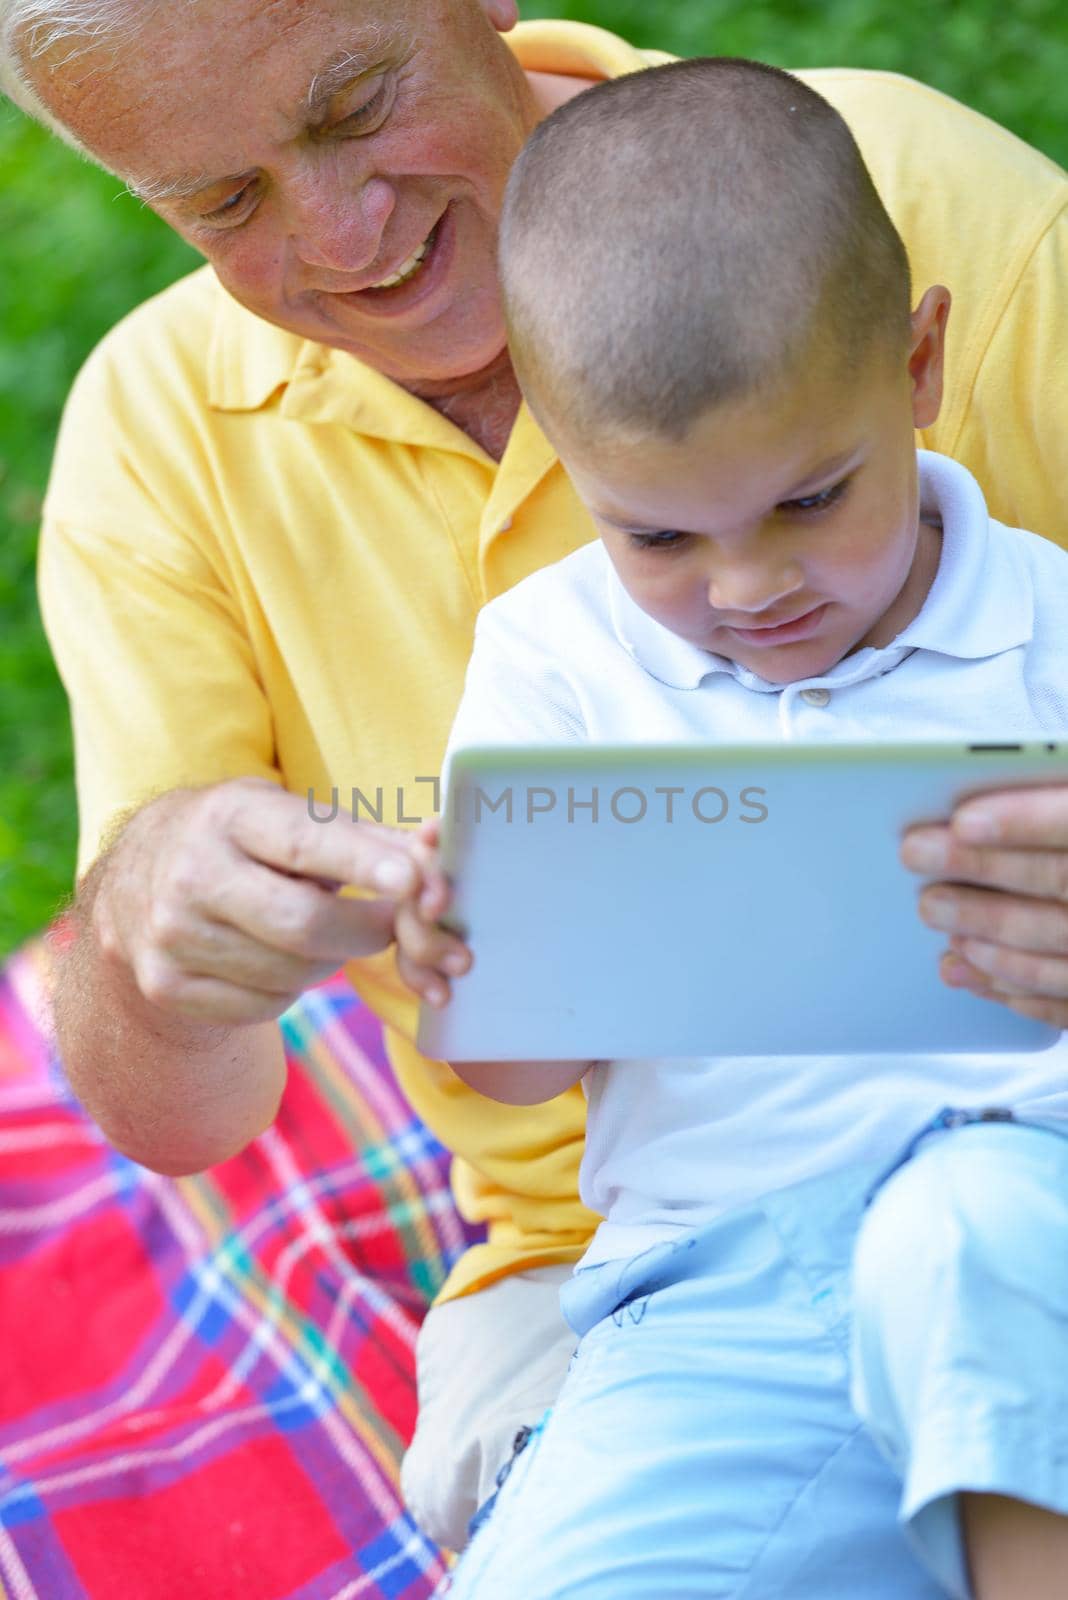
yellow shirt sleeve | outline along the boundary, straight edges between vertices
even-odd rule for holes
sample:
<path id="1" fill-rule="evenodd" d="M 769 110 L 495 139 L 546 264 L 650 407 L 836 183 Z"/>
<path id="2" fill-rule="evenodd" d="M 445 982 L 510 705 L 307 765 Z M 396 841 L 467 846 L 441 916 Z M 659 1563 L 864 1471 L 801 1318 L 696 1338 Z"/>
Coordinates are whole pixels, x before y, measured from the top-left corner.
<path id="1" fill-rule="evenodd" d="M 173 427 L 172 397 L 155 401 L 144 377 L 127 387 L 120 363 L 110 360 L 105 343 L 83 370 L 71 396 L 57 449 L 39 548 L 39 590 L 43 618 L 71 704 L 80 828 L 79 874 L 89 867 L 117 822 L 147 799 L 176 787 L 206 785 L 237 776 L 275 777 L 273 714 L 257 674 L 246 618 L 210 530 L 219 510 L 205 502 L 203 464 L 195 459 L 203 441 L 187 426 Z M 149 444 L 156 428 L 166 429 L 162 440 Z"/>
<path id="2" fill-rule="evenodd" d="M 71 697 L 80 826 L 79 874 L 88 868 L 124 815 L 149 799 L 177 787 L 204 785 L 239 776 L 274 777 L 270 712 L 254 673 L 238 618 L 216 575 L 204 567 L 170 565 L 155 554 L 133 554 L 119 539 L 56 521 L 45 528 L 40 549 L 42 606 L 51 636 L 60 641 L 56 658 Z M 111 775 L 120 769 L 129 775 L 123 801 L 116 807 Z M 190 720 L 202 727 L 202 738 L 189 739 Z M 146 656 L 156 661 L 151 673 L 142 670 Z"/>

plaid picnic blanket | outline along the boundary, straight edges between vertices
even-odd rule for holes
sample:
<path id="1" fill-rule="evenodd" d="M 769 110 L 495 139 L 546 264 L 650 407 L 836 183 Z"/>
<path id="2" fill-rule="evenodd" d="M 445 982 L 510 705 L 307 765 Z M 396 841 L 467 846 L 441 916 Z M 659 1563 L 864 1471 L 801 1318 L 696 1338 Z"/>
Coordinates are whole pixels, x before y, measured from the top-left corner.
<path id="1" fill-rule="evenodd" d="M 446 1155 L 402 1100 L 383 1055 L 378 1025 L 341 979 L 309 992 L 283 1019 L 291 1073 L 278 1121 L 241 1155 L 197 1178 L 163 1179 L 113 1152 L 73 1099 L 49 1044 L 42 999 L 47 952 L 37 944 L 0 969 L 0 1593 L 8 1600 L 417 1600 L 430 1595 L 445 1570 L 440 1554 L 419 1532 L 397 1499 L 397 1463 L 415 1422 L 414 1337 L 429 1300 L 472 1234 L 458 1218 L 448 1189 Z"/>

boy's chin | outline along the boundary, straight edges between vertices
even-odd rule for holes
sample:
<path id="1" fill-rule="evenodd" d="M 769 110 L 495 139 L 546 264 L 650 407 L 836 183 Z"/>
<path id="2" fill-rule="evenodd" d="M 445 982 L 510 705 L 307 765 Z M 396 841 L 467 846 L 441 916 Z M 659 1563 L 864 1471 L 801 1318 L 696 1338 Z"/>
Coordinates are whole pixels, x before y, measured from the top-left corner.
<path id="1" fill-rule="evenodd" d="M 783 646 L 781 651 L 762 653 L 755 652 L 743 659 L 735 657 L 736 662 L 766 681 L 784 687 L 790 684 L 821 677 L 830 671 L 843 658 L 843 654 L 834 650 L 805 654 L 798 650 L 788 654 L 788 647 Z"/>

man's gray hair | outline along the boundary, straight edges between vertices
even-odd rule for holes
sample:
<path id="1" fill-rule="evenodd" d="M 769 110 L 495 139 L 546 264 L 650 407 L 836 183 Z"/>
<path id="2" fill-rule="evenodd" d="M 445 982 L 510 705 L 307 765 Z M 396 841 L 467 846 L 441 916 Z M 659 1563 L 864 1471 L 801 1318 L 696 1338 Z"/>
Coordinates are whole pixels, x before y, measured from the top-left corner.
<path id="1" fill-rule="evenodd" d="M 0 91 L 35 120 L 43 124 L 83 154 L 87 153 L 76 137 L 55 118 L 31 86 L 27 72 L 28 62 L 57 47 L 67 46 L 61 60 L 69 61 L 104 42 L 117 44 L 137 30 L 157 7 L 152 0 L 0 0 Z"/>

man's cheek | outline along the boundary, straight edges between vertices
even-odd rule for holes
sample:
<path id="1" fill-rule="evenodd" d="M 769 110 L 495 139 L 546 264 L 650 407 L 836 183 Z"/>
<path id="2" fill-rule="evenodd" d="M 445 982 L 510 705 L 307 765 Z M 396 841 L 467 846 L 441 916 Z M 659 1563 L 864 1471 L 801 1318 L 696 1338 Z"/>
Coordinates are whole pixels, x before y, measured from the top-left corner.
<path id="1" fill-rule="evenodd" d="M 249 237 L 206 252 L 223 286 L 236 298 L 246 304 L 265 305 L 271 304 L 281 299 L 285 278 L 285 255 L 283 249 L 267 247 Z"/>

